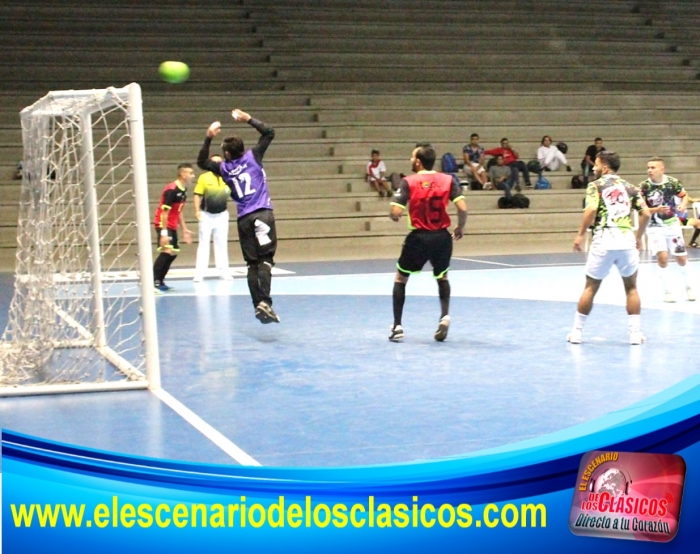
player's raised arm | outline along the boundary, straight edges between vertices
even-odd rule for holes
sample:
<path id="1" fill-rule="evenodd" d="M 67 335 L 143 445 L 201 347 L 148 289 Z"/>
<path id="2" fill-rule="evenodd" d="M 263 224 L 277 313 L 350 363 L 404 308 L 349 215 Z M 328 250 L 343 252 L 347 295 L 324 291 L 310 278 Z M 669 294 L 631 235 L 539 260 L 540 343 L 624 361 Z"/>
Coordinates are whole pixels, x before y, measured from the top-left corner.
<path id="1" fill-rule="evenodd" d="M 211 124 L 207 130 L 206 137 L 197 157 L 197 164 L 200 169 L 207 171 L 211 171 L 220 177 L 220 163 L 211 160 L 209 152 L 212 139 L 221 132 L 221 124 L 218 120 Z"/>
<path id="2" fill-rule="evenodd" d="M 233 120 L 245 122 L 257 130 L 261 135 L 256 146 L 251 149 L 258 163 L 262 163 L 263 156 L 275 136 L 275 132 L 273 128 L 269 127 L 261 121 L 253 117 L 249 114 L 239 109 L 233 109 L 232 114 Z"/>

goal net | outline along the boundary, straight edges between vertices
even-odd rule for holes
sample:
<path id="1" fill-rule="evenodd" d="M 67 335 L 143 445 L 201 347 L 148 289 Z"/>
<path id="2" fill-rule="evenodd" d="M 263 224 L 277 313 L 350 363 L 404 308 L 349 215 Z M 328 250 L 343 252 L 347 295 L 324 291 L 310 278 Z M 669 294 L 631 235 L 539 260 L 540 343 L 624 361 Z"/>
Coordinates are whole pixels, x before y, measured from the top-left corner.
<path id="1" fill-rule="evenodd" d="M 0 395 L 128 389 L 159 386 L 146 170 L 140 85 L 133 84 L 120 89 L 52 92 L 21 112 L 23 147 L 23 171 L 18 222 L 15 285 L 6 328 L 0 342 Z"/>

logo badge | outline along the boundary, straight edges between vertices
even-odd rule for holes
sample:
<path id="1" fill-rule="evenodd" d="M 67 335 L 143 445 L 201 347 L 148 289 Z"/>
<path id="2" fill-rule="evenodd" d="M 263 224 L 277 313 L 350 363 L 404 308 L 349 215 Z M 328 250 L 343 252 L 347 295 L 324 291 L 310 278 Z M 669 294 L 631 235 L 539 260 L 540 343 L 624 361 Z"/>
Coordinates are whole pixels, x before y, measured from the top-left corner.
<path id="1" fill-rule="evenodd" d="M 569 518 L 569 529 L 576 535 L 659 542 L 671 541 L 677 533 L 686 471 L 686 465 L 682 457 L 675 455 L 619 452 L 615 451 L 592 451 L 583 456 L 580 465 Z"/>

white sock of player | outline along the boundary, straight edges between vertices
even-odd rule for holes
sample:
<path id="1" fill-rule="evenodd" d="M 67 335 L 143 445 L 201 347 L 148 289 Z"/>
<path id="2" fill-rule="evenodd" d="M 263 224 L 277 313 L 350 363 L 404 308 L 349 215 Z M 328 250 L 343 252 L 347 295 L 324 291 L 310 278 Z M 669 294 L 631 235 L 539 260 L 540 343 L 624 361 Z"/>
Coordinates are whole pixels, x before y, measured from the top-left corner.
<path id="1" fill-rule="evenodd" d="M 666 293 L 670 292 L 668 267 L 664 268 L 658 267 L 658 274 L 665 292 Z"/>
<path id="2" fill-rule="evenodd" d="M 641 315 L 637 314 L 638 315 L 628 315 L 628 326 L 630 334 L 633 333 L 640 332 L 641 319 Z"/>
<path id="3" fill-rule="evenodd" d="M 580 313 L 576 311 L 573 327 L 574 329 L 583 330 L 586 320 L 588 316 Z"/>
<path id="4" fill-rule="evenodd" d="M 686 288 L 690 288 L 691 287 L 691 283 L 689 279 L 689 274 L 688 270 L 687 265 L 681 266 L 679 264 L 679 270 L 684 280 Z"/>

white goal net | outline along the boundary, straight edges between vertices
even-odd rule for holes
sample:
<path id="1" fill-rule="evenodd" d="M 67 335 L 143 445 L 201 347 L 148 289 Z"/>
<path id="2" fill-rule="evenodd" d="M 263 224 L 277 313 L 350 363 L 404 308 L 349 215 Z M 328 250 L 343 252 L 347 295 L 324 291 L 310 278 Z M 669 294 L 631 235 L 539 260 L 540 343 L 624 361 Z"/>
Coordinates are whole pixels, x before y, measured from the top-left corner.
<path id="1" fill-rule="evenodd" d="M 120 89 L 52 92 L 21 112 L 23 143 L 23 172 L 18 220 L 15 286 L 5 331 L 0 342 L 0 395 L 140 388 L 159 386 L 152 276 L 152 264 L 140 86 L 133 84 Z"/>

